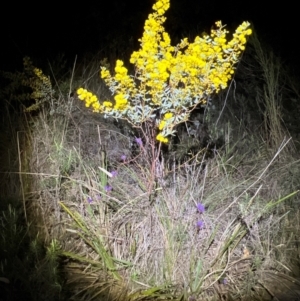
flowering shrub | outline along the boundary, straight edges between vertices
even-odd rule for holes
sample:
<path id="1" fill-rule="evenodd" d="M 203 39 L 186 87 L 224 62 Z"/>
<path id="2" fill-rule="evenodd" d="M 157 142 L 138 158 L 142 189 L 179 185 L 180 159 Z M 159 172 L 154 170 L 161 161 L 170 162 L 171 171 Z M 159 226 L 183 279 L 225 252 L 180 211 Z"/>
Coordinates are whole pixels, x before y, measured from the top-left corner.
<path id="1" fill-rule="evenodd" d="M 42 70 L 37 68 L 33 66 L 32 62 L 29 57 L 24 57 L 23 62 L 24 68 L 29 78 L 24 78 L 22 84 L 31 88 L 32 90 L 31 98 L 35 100 L 36 103 L 25 109 L 26 112 L 38 109 L 41 103 L 46 102 L 50 102 L 51 99 L 54 92 L 51 82 L 49 77 L 43 74 Z"/>
<path id="2" fill-rule="evenodd" d="M 185 38 L 176 46 L 172 46 L 170 38 L 163 25 L 166 19 L 164 15 L 170 5 L 170 0 L 158 0 L 153 6 L 154 12 L 149 15 L 145 23 L 143 36 L 140 40 L 141 49 L 132 53 L 130 61 L 135 67 L 135 74 L 130 76 L 122 60 L 117 60 L 114 77 L 105 67 L 101 67 L 101 77 L 108 86 L 114 96 L 114 102 L 106 100 L 100 103 L 97 97 L 82 87 L 77 90 L 79 99 L 84 100 L 87 107 L 92 107 L 95 112 L 103 113 L 107 116 L 125 119 L 135 126 L 139 126 L 145 122 L 152 122 L 157 129 L 156 139 L 161 142 L 168 143 L 168 136 L 174 133 L 174 127 L 180 123 L 187 121 L 192 110 L 199 104 L 205 104 L 209 95 L 225 89 L 234 72 L 234 65 L 238 62 L 241 52 L 245 49 L 246 37 L 252 33 L 249 22 L 244 22 L 238 27 L 230 41 L 226 39 L 227 32 L 220 21 L 216 22 L 216 29 L 212 30 L 210 35 L 199 36 L 191 43 Z"/>
<path id="3" fill-rule="evenodd" d="M 6 85 L 2 92 L 6 95 L 12 100 L 17 102 L 21 102 L 25 112 L 29 112 L 38 110 L 46 103 L 54 103 L 53 95 L 55 92 L 53 88 L 49 77 L 44 74 L 41 69 L 35 67 L 33 63 L 29 57 L 23 57 L 23 65 L 24 69 L 21 73 L 20 71 L 14 72 L 0 72 L 6 79 L 10 80 L 10 84 Z M 32 99 L 34 102 L 32 105 Z M 22 89 L 25 87 L 27 89 Z M 31 104 L 28 106 L 29 102 Z"/>

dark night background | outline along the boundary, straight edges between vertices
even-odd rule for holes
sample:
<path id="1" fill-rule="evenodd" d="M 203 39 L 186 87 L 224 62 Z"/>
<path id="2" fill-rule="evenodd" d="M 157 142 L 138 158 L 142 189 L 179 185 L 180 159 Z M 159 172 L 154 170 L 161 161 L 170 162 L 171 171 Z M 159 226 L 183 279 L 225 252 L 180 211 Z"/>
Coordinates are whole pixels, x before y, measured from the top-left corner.
<path id="1" fill-rule="evenodd" d="M 69 2 L 56 3 L 52 2 L 44 2 L 30 3 L 22 2 L 17 4 L 13 2 L 7 4 L 1 17 L 2 40 L 0 70 L 7 70 L 22 67 L 22 58 L 26 55 L 36 59 L 51 61 L 58 54 L 64 54 L 71 62 L 77 54 L 79 61 L 86 52 L 95 53 L 104 49 L 108 51 L 109 47 L 122 48 L 127 44 L 129 53 L 138 48 L 137 39 L 142 36 L 144 22 L 151 11 L 154 0 L 110 0 L 93 2 L 85 1 L 81 3 Z M 166 28 L 172 37 L 181 38 L 185 36 L 199 34 L 205 30 L 209 31 L 215 21 L 221 20 L 231 31 L 244 20 L 252 23 L 258 34 L 261 41 L 267 44 L 288 64 L 292 67 L 294 73 L 298 73 L 299 60 L 298 25 L 298 10 L 296 6 L 288 1 L 281 2 L 259 1 L 248 1 L 176 0 L 171 0 L 171 7 L 167 14 Z"/>

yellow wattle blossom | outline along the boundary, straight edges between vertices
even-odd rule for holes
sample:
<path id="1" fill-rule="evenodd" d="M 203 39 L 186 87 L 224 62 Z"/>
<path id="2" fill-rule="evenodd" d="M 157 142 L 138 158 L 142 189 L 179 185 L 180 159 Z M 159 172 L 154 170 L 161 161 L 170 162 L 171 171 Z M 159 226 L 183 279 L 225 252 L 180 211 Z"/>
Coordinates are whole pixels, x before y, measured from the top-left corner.
<path id="1" fill-rule="evenodd" d="M 114 110 L 120 110 L 120 111 L 124 110 L 127 106 L 128 101 L 127 100 L 121 92 L 120 94 L 116 95 L 115 98 L 116 103 L 114 107 Z"/>
<path id="2" fill-rule="evenodd" d="M 164 115 L 164 120 L 167 120 L 173 117 L 173 113 L 169 112 Z"/>
<path id="3" fill-rule="evenodd" d="M 111 102 L 109 101 L 104 101 L 103 104 L 104 107 L 109 108 L 113 106 Z"/>
<path id="4" fill-rule="evenodd" d="M 110 75 L 109 71 L 105 69 L 101 70 L 101 74 L 100 72 L 101 78 L 105 79 L 106 78 Z"/>
<path id="5" fill-rule="evenodd" d="M 168 138 L 164 137 L 160 132 L 156 137 L 156 141 L 157 140 L 163 143 L 167 143 L 168 142 Z"/>
<path id="6" fill-rule="evenodd" d="M 83 89 L 77 90 L 78 98 L 85 101 L 87 106 L 92 106 L 94 111 L 102 112 L 107 116 L 126 119 L 135 126 L 139 126 L 144 122 L 153 122 L 159 131 L 155 139 L 164 143 L 168 142 L 167 136 L 173 134 L 175 126 L 182 122 L 187 121 L 190 113 L 197 105 L 206 103 L 208 96 L 226 88 L 235 70 L 235 65 L 238 61 L 247 41 L 247 37 L 252 33 L 249 22 L 243 22 L 236 30 L 231 40 L 226 39 L 228 33 L 220 20 L 215 23 L 216 29 L 212 29 L 210 35 L 206 34 L 197 37 L 191 42 L 185 37 L 177 46 L 172 46 L 170 37 L 163 26 L 166 19 L 164 15 L 170 6 L 170 0 L 157 0 L 153 6 L 153 11 L 145 22 L 143 36 L 139 40 L 141 49 L 133 52 L 130 58 L 130 63 L 134 65 L 135 74 L 131 77 L 123 61 L 117 59 L 114 77 L 105 67 L 101 67 L 100 75 L 114 95 L 114 102 L 106 101 L 102 104 L 89 92 Z M 156 112 L 160 112 L 163 117 L 160 121 L 155 120 Z"/>
<path id="7" fill-rule="evenodd" d="M 85 89 L 81 88 L 80 87 L 77 91 L 78 98 L 81 100 L 85 101 L 86 108 L 92 106 L 95 112 L 99 112 L 101 111 L 101 107 L 98 101 L 98 99 L 96 95 L 94 95 L 90 92 Z"/>
<path id="8" fill-rule="evenodd" d="M 28 97 L 36 101 L 35 103 L 24 109 L 27 113 L 28 112 L 34 111 L 39 109 L 43 103 L 52 102 L 53 100 L 53 94 L 55 93 L 52 87 L 50 77 L 45 75 L 41 69 L 35 67 L 29 57 L 24 57 L 23 60 L 24 70 L 26 73 L 26 78 L 22 78 L 22 85 L 23 85 L 31 89 L 33 91 L 29 94 L 26 93 L 25 97 Z"/>
<path id="9" fill-rule="evenodd" d="M 163 120 L 161 121 L 160 122 L 158 128 L 160 130 L 161 130 L 165 127 L 166 123 L 166 122 L 167 121 Z"/>

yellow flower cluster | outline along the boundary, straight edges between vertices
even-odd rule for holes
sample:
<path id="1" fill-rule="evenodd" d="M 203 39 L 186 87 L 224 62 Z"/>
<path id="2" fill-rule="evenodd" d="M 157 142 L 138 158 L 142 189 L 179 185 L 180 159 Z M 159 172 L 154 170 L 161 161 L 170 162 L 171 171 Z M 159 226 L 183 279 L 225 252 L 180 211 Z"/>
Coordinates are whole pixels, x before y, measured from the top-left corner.
<path id="1" fill-rule="evenodd" d="M 86 108 L 87 107 L 93 106 L 92 107 L 94 111 L 95 112 L 99 112 L 101 111 L 101 107 L 99 102 L 97 96 L 90 92 L 85 89 L 81 88 L 80 88 L 77 90 L 78 98 L 81 100 L 85 101 Z"/>
<path id="2" fill-rule="evenodd" d="M 116 95 L 115 98 L 115 105 L 113 106 L 112 102 L 108 101 L 104 101 L 101 105 L 98 100 L 97 96 L 85 89 L 81 88 L 80 87 L 77 91 L 78 98 L 81 100 L 85 101 L 86 108 L 87 107 L 92 107 L 94 112 L 105 112 L 107 113 L 112 110 L 121 111 L 123 111 L 127 106 L 128 102 L 127 100 L 122 93 Z"/>
<path id="3" fill-rule="evenodd" d="M 161 1 L 157 1 L 153 6 L 153 8 L 159 15 L 163 15 L 170 6 L 169 0 L 159 0 Z"/>
<path id="4" fill-rule="evenodd" d="M 128 101 L 127 100 L 122 93 L 118 94 L 114 97 L 116 103 L 114 107 L 115 110 L 119 110 L 121 111 L 125 109 L 126 109 Z"/>
<path id="5" fill-rule="evenodd" d="M 162 130 L 170 124 L 172 123 L 173 113 L 169 112 L 165 113 L 163 118 L 160 122 L 158 126 L 158 128 L 160 131 Z M 156 135 L 156 140 L 157 140 L 163 143 L 167 143 L 169 141 L 167 137 L 163 136 L 162 133 L 158 133 L 157 137 Z"/>
<path id="6" fill-rule="evenodd" d="M 163 143 L 168 143 L 169 139 L 165 137 L 160 133 L 156 136 L 156 140 L 157 140 Z"/>
<path id="7" fill-rule="evenodd" d="M 41 69 L 35 68 L 33 70 L 34 73 L 41 81 L 42 82 L 46 85 L 52 86 L 51 85 L 50 78 L 44 75 Z"/>
<path id="8" fill-rule="evenodd" d="M 54 90 L 53 90 L 50 78 L 48 76 L 44 75 L 41 69 L 35 67 L 29 57 L 24 57 L 23 61 L 24 69 L 28 77 L 22 81 L 23 85 L 30 87 L 32 90 L 30 97 L 35 100 L 36 103 L 30 106 L 25 109 L 27 112 L 39 109 L 40 105 L 45 102 L 53 101 L 53 96 Z"/>
<path id="9" fill-rule="evenodd" d="M 126 119 L 134 125 L 140 124 L 150 119 L 156 118 L 154 112 L 159 111 L 164 117 L 161 121 L 156 123 L 159 132 L 155 138 L 161 142 L 168 142 L 167 136 L 173 133 L 173 128 L 178 124 L 187 120 L 191 111 L 200 103 L 205 104 L 208 96 L 226 88 L 234 72 L 234 66 L 238 61 L 247 41 L 247 36 L 251 35 L 250 23 L 244 22 L 238 27 L 230 41 L 226 39 L 227 32 L 220 21 L 216 22 L 216 29 L 211 30 L 211 35 L 197 36 L 192 43 L 185 38 L 175 47 L 171 45 L 170 36 L 165 31 L 163 24 L 166 19 L 164 15 L 170 6 L 170 0 L 158 0 L 153 6 L 154 12 L 149 15 L 145 23 L 143 36 L 140 40 L 141 46 L 140 50 L 133 52 L 129 62 L 135 65 L 135 76 L 128 76 L 128 71 L 121 60 L 117 60 L 114 77 L 105 67 L 101 67 L 101 77 L 115 96 L 115 104 L 108 102 L 98 107 L 107 115 Z M 83 97 L 78 93 L 81 99 L 85 100 L 89 107 L 90 103 L 95 108 L 89 97 Z"/>
<path id="10" fill-rule="evenodd" d="M 167 124 L 171 122 L 167 121 L 169 120 L 173 117 L 173 113 L 168 112 L 168 113 L 165 114 L 163 119 L 160 122 L 158 127 L 160 131 L 161 130 L 166 127 Z"/>

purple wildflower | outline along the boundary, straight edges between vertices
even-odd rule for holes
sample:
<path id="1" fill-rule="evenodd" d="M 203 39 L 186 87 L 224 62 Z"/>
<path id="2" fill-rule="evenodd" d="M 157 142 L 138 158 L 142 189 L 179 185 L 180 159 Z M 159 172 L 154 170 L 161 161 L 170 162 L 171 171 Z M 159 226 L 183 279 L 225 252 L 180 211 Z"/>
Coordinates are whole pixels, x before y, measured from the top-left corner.
<path id="1" fill-rule="evenodd" d="M 91 197 L 89 195 L 87 199 L 87 200 L 90 205 L 93 201 Z"/>
<path id="2" fill-rule="evenodd" d="M 135 141 L 139 146 L 143 146 L 143 143 L 141 138 L 137 138 L 136 136 Z"/>
<path id="3" fill-rule="evenodd" d="M 106 192 L 108 192 L 112 191 L 112 187 L 110 185 L 106 185 L 104 188 Z"/>
<path id="4" fill-rule="evenodd" d="M 203 229 L 204 225 L 204 222 L 202 220 L 198 220 L 200 221 L 197 221 L 197 226 L 199 229 Z"/>
<path id="5" fill-rule="evenodd" d="M 123 162 L 126 161 L 126 157 L 127 159 L 126 155 L 123 154 L 121 157 L 121 159 Z"/>
<path id="6" fill-rule="evenodd" d="M 116 170 L 114 170 L 110 172 L 112 176 L 112 177 L 116 177 L 118 173 Z"/>
<path id="7" fill-rule="evenodd" d="M 97 200 L 100 200 L 101 199 L 101 195 L 99 194 L 97 194 L 96 197 Z"/>
<path id="8" fill-rule="evenodd" d="M 205 207 L 202 203 L 198 203 L 197 206 L 197 208 L 200 213 L 204 213 L 205 211 Z"/>
<path id="9" fill-rule="evenodd" d="M 228 284 L 228 280 L 225 278 L 223 279 L 222 279 L 221 283 L 225 285 Z"/>

